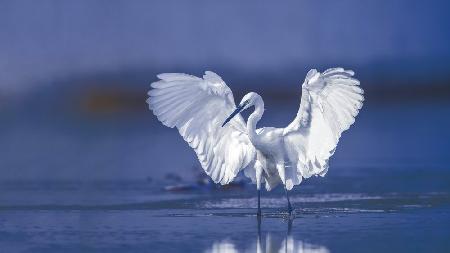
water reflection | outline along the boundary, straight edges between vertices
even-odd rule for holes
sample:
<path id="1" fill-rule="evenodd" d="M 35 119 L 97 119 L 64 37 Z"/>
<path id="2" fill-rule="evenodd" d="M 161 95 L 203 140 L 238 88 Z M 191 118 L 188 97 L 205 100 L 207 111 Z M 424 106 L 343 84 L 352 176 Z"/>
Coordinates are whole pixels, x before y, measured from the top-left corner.
<path id="1" fill-rule="evenodd" d="M 292 226 L 292 220 L 289 220 L 287 228 L 287 234 L 281 235 L 270 232 L 261 232 L 261 227 L 259 222 L 258 225 L 258 231 L 255 240 L 249 240 L 249 244 L 238 249 L 238 245 L 229 240 L 223 240 L 218 242 L 214 242 L 212 246 L 204 252 L 209 253 L 241 253 L 239 252 L 248 253 L 254 252 L 261 253 L 326 253 L 331 252 L 325 246 L 307 243 L 297 239 L 291 234 Z"/>

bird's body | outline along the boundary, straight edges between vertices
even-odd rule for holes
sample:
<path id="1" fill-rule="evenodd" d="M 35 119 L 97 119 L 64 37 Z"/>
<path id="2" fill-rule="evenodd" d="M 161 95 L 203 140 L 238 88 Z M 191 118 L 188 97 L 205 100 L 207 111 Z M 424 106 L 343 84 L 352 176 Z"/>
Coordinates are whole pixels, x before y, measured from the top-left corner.
<path id="1" fill-rule="evenodd" d="M 204 170 L 216 183 L 227 184 L 242 170 L 257 186 L 259 196 L 260 185 L 264 183 L 268 191 L 283 183 L 288 198 L 288 191 L 301 182 L 303 178 L 308 178 L 314 175 L 324 176 L 328 169 L 328 160 L 333 154 L 341 134 L 350 127 L 362 106 L 363 98 L 363 91 L 359 86 L 359 81 L 353 78 L 353 71 L 333 67 L 321 73 L 314 70 L 309 71 L 302 87 L 301 103 L 296 118 L 285 128 L 266 127 L 257 129 L 257 124 L 264 112 L 264 102 L 258 94 L 251 92 L 245 95 L 237 107 L 230 89 L 217 74 L 207 71 L 202 78 L 184 74 L 161 74 L 157 76 L 162 80 L 152 83 L 148 101 L 150 108 L 162 123 L 169 127 L 177 127 L 183 137 L 195 151 Z M 245 123 L 239 112 L 252 106 L 256 108 Z"/>

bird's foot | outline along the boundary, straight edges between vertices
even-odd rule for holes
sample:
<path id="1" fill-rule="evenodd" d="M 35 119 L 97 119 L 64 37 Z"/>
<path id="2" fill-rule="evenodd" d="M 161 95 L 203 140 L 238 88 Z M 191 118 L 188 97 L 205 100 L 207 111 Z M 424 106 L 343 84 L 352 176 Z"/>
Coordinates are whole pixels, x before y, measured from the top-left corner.
<path id="1" fill-rule="evenodd" d="M 288 204 L 288 213 L 291 215 L 294 210 L 291 204 L 289 202 Z"/>
<path id="2" fill-rule="evenodd" d="M 258 230 L 260 230 L 261 223 L 262 219 L 262 215 L 260 210 L 258 210 L 256 217 L 257 218 Z"/>
<path id="3" fill-rule="evenodd" d="M 293 209 L 291 205 L 289 205 L 288 208 L 288 214 L 287 218 L 288 220 L 292 220 L 295 219 L 296 213 L 294 207 Z"/>

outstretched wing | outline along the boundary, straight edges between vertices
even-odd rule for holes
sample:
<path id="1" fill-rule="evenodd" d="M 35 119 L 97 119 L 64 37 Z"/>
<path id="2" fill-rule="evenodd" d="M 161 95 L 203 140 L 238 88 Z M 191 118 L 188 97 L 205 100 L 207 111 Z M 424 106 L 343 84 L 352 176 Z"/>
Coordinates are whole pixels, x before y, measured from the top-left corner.
<path id="1" fill-rule="evenodd" d="M 151 84 L 152 89 L 148 92 L 149 97 L 147 101 L 151 110 L 164 125 L 172 128 L 177 127 L 179 132 L 184 139 L 195 151 L 203 169 L 217 183 L 226 184 L 232 181 L 240 170 L 248 165 L 255 158 L 255 150 L 248 137 L 244 121 L 240 115 L 235 116 L 226 126 L 221 127 L 222 123 L 236 109 L 232 91 L 217 74 L 207 71 L 202 79 L 191 75 L 176 73 L 168 73 L 157 75 L 160 80 Z"/>
<path id="2" fill-rule="evenodd" d="M 294 184 L 300 183 L 302 177 L 307 178 L 313 175 L 324 175 L 327 171 L 329 158 L 333 155 L 341 134 L 353 124 L 357 115 L 363 104 L 363 90 L 359 86 L 359 81 L 353 78 L 354 72 L 350 70 L 345 70 L 342 68 L 332 68 L 321 73 L 314 69 L 309 71 L 302 86 L 302 96 L 299 110 L 295 119 L 284 131 L 286 147 L 288 151 L 288 155 L 292 163 L 296 165 L 297 178 L 294 179 Z"/>

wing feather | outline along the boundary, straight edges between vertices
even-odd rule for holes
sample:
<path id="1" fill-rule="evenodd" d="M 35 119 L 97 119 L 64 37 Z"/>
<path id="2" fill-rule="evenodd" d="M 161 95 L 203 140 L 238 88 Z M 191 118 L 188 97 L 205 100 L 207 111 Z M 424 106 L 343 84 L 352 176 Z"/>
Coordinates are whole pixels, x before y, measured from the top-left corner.
<path id="1" fill-rule="evenodd" d="M 302 97 L 300 107 L 296 117 L 293 122 L 284 129 L 284 135 L 286 148 L 292 150 L 289 153 L 289 159 L 296 167 L 298 175 L 307 178 L 313 175 L 325 175 L 328 169 L 328 160 L 334 153 L 341 134 L 353 124 L 357 115 L 363 104 L 364 99 L 363 95 L 364 91 L 359 86 L 360 82 L 353 77 L 354 73 L 352 70 L 345 70 L 342 68 L 333 68 L 325 70 L 322 74 L 314 69 L 309 71 L 302 86 Z M 294 182 L 300 183 L 302 180 L 294 180 Z"/>
<path id="2" fill-rule="evenodd" d="M 147 101 L 151 110 L 164 125 L 172 128 L 176 127 L 180 134 L 195 152 L 203 169 L 217 183 L 226 184 L 232 181 L 239 171 L 244 168 L 255 159 L 255 150 L 246 133 L 245 124 L 240 114 L 233 118 L 225 127 L 221 127 L 222 123 L 233 111 L 236 107 L 232 93 L 230 89 L 217 74 L 207 71 L 202 78 L 186 74 L 176 73 L 167 73 L 156 75 L 161 80 L 151 83 L 152 88 L 148 93 L 149 97 Z"/>

